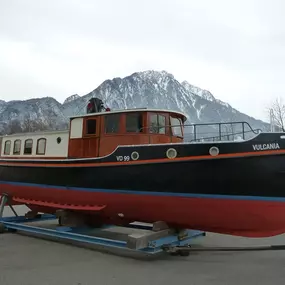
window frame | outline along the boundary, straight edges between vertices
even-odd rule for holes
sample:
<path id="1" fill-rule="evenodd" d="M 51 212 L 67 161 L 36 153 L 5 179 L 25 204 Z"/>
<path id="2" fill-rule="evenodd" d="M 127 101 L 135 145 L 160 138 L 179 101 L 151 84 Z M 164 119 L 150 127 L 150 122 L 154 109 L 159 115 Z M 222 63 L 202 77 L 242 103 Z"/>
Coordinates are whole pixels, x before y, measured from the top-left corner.
<path id="1" fill-rule="evenodd" d="M 98 118 L 95 118 L 94 117 L 86 119 L 84 127 L 84 136 L 97 136 L 98 130 L 99 129 L 98 122 Z M 95 133 L 88 133 L 88 122 L 91 121 L 95 121 Z"/>
<path id="2" fill-rule="evenodd" d="M 149 113 L 149 125 L 148 129 L 149 129 L 148 133 L 150 134 L 161 135 L 167 135 L 168 133 L 168 126 L 167 121 L 168 117 L 167 114 L 157 113 Z M 159 122 L 159 117 L 164 117 L 164 126 L 162 127 L 160 127 Z M 151 126 L 152 117 L 156 117 L 156 125 L 155 127 Z M 161 130 L 159 129 L 164 129 L 164 132 L 162 133 L 158 132 Z M 151 129 L 157 129 L 157 131 L 152 132 Z"/>
<path id="3" fill-rule="evenodd" d="M 20 139 L 16 139 L 14 142 L 13 147 L 13 155 L 20 155 L 21 153 L 21 140 Z M 17 152 L 15 151 L 16 143 L 18 143 L 19 141 L 19 152 Z"/>
<path id="4" fill-rule="evenodd" d="M 3 155 L 11 155 L 11 147 L 12 143 L 11 140 L 7 140 L 6 142 L 5 140 L 4 146 Z M 6 149 L 6 147 L 7 143 L 10 143 L 9 147 L 9 151 L 7 154 Z"/>
<path id="5" fill-rule="evenodd" d="M 121 133 L 121 125 L 122 115 L 124 114 L 120 113 L 116 113 L 112 114 L 104 115 L 104 135 L 109 135 L 113 136 L 111 135 L 116 135 Z M 117 127 L 117 131 L 115 132 L 107 132 L 106 129 L 107 125 L 107 121 L 108 119 L 106 121 L 106 118 L 110 118 L 113 116 L 113 117 L 117 116 L 118 118 L 117 124 L 118 123 Z"/>
<path id="6" fill-rule="evenodd" d="M 125 130 L 124 128 L 125 133 L 132 134 L 136 134 L 145 132 L 144 131 L 144 117 L 142 113 L 140 112 L 130 112 L 125 114 Z M 140 128 L 137 129 L 137 131 L 131 131 L 127 129 L 127 125 L 128 115 L 129 117 L 133 116 L 137 116 L 137 122 L 139 126 L 140 124 Z"/>
<path id="7" fill-rule="evenodd" d="M 46 147 L 47 139 L 45 138 L 41 138 L 37 139 L 36 156 L 37 155 L 45 155 L 46 153 Z M 39 142 L 42 140 L 46 141 L 45 142 L 44 148 L 44 152 L 43 153 L 39 153 Z"/>
<path id="8" fill-rule="evenodd" d="M 32 155 L 33 150 L 33 139 L 26 139 L 24 143 L 24 149 L 23 154 L 26 155 Z M 26 145 L 28 141 L 31 141 L 32 142 L 31 145 L 31 152 L 29 153 L 26 152 L 27 147 L 26 146 Z"/>
<path id="9" fill-rule="evenodd" d="M 182 119 L 176 116 L 174 116 L 170 115 L 170 123 L 171 131 L 171 135 L 176 137 L 183 138 L 182 122 Z M 179 121 L 180 129 L 180 134 L 182 135 L 178 135 L 174 134 L 173 129 L 174 128 L 178 128 L 178 125 L 176 125 L 172 126 L 172 119 L 175 119 Z"/>

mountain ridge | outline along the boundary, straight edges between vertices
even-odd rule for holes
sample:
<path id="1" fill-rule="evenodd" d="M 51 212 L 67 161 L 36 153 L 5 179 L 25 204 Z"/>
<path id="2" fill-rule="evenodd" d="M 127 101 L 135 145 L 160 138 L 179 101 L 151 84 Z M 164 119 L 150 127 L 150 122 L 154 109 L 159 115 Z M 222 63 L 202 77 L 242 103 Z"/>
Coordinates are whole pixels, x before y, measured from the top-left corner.
<path id="1" fill-rule="evenodd" d="M 50 129 L 56 129 L 67 128 L 68 124 L 68 118 L 71 116 L 84 114 L 88 100 L 92 97 L 97 97 L 103 100 L 104 104 L 114 110 L 118 109 L 137 108 L 153 108 L 173 110 L 185 113 L 188 119 L 188 124 L 193 123 L 204 123 L 232 121 L 246 121 L 255 128 L 259 128 L 265 130 L 269 129 L 269 124 L 240 112 L 227 103 L 215 98 L 213 94 L 209 91 L 192 85 L 186 81 L 179 82 L 173 75 L 164 70 L 160 71 L 151 70 L 135 72 L 123 78 L 117 77 L 103 81 L 99 86 L 87 94 L 82 96 L 75 94 L 66 98 L 62 104 L 52 97 L 34 98 L 27 100 L 15 100 L 6 102 L 0 99 L 0 132 L 5 133 L 11 121 L 16 120 L 21 128 L 25 120 L 34 120 L 42 126 L 45 126 Z"/>

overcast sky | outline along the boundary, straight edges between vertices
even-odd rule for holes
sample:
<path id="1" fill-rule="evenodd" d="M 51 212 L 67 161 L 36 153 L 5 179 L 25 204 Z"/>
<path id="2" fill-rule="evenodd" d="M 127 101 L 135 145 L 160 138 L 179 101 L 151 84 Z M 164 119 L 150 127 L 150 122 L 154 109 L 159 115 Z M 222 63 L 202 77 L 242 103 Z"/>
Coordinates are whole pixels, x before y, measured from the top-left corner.
<path id="1" fill-rule="evenodd" d="M 215 97 L 227 102 L 239 110 L 257 118 L 266 120 L 266 108 L 275 97 L 285 97 L 285 1 L 281 0 L 256 1 L 246 0 L 229 1 L 225 0 L 171 0 L 100 0 L 0 0 L 0 100 L 21 100 L 36 97 L 52 96 L 61 102 L 68 96 L 77 93 L 82 96 L 93 90 L 106 79 L 127 76 L 133 72 L 151 69 L 158 70 L 165 70 L 171 73 L 180 81 L 187 80 L 189 83 L 211 91 Z"/>

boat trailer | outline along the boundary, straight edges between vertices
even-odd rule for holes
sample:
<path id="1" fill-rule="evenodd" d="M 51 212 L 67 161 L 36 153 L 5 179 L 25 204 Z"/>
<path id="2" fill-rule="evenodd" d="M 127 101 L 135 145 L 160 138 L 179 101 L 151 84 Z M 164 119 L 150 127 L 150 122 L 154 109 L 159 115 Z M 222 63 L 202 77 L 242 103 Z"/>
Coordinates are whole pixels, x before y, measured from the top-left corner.
<path id="1" fill-rule="evenodd" d="M 189 256 L 189 248 L 192 240 L 198 237 L 205 236 L 205 232 L 187 229 L 181 230 L 170 229 L 165 223 L 159 221 L 152 224 L 139 223 L 137 222 L 122 227 L 111 225 L 104 225 L 98 228 L 82 226 L 61 226 L 58 215 L 32 213 L 32 210 L 25 215 L 19 216 L 13 206 L 9 204 L 7 196 L 2 195 L 0 205 L 0 233 L 11 232 L 21 232 L 34 235 L 45 238 L 55 239 L 59 239 L 63 241 L 76 242 L 86 245 L 102 246 L 109 249 L 124 249 L 124 250 L 144 253 L 148 255 L 152 255 L 166 251 L 174 255 Z M 4 217 L 3 214 L 5 205 L 10 207 L 15 216 Z"/>

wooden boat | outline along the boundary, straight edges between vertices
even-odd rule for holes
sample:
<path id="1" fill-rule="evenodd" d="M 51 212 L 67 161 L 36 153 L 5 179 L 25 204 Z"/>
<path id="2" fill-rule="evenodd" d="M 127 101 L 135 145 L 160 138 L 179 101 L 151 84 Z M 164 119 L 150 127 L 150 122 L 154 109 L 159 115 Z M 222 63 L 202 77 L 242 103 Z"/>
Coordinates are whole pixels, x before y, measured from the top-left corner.
<path id="1" fill-rule="evenodd" d="M 139 109 L 112 111 L 104 108 L 101 101 L 96 98 L 89 101 L 87 114 L 70 118 L 70 127 L 68 131 L 30 133 L 2 136 L 1 141 L 0 178 L 0 195 L 7 195 L 16 203 L 25 204 L 35 212 L 55 213 L 60 210 L 84 215 L 96 224 L 104 223 L 121 224 L 137 221 L 148 222 L 163 221 L 173 228 L 187 228 L 250 237 L 265 237 L 285 233 L 285 192 L 283 188 L 285 184 L 285 136 L 281 133 L 255 133 L 252 138 L 241 141 L 223 141 L 219 132 L 220 141 L 200 142 L 196 140 L 187 143 L 183 140 L 186 116 L 179 112 L 164 110 Z"/>

